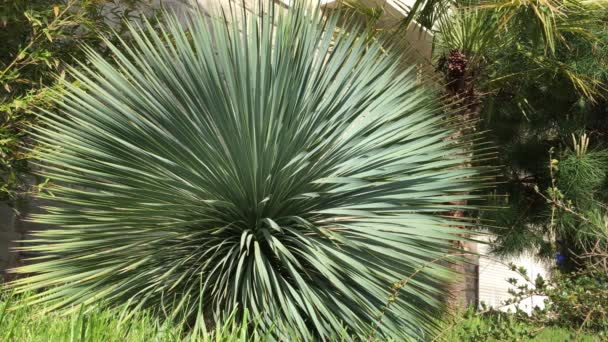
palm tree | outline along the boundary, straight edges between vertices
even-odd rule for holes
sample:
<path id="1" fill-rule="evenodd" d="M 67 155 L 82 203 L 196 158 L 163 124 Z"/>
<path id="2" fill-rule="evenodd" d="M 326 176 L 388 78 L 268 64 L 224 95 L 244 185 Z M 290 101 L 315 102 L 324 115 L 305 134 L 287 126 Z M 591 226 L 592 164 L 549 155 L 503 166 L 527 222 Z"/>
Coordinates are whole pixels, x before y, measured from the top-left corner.
<path id="1" fill-rule="evenodd" d="M 474 131 L 491 130 L 491 109 L 482 110 L 486 95 L 497 93 L 504 87 L 509 87 L 510 80 L 552 78 L 560 77 L 568 80 L 573 90 L 589 101 L 596 101 L 607 90 L 600 80 L 580 72 L 574 67 L 563 62 L 556 56 L 559 50 L 569 49 L 570 37 L 575 36 L 591 45 L 595 43 L 594 28 L 601 24 L 599 18 L 605 9 L 601 1 L 565 0 L 417 0 L 409 7 L 405 1 L 395 0 L 390 5 L 399 7 L 408 13 L 394 28 L 378 30 L 381 36 L 390 38 L 389 42 L 404 40 L 405 29 L 411 28 L 413 20 L 424 29 L 432 31 L 435 35 L 433 65 L 440 73 L 451 108 L 454 120 L 460 121 L 460 129 L 450 138 L 458 140 L 460 136 L 470 136 Z M 354 0 L 343 0 L 347 8 L 357 11 L 367 17 L 369 27 L 381 16 L 382 8 L 374 7 L 374 11 L 366 10 L 362 2 Z M 524 94 L 516 94 L 514 100 L 520 108 L 529 108 L 529 101 Z M 455 282 L 449 292 L 460 293 L 465 292 L 465 283 Z M 466 216 L 464 211 L 458 210 L 451 213 L 456 217 Z M 474 251 L 476 245 L 464 243 L 467 249 Z M 463 271 L 463 265 L 457 265 L 456 269 Z M 519 64 L 523 57 L 528 62 Z"/>
<path id="2" fill-rule="evenodd" d="M 208 18 L 199 12 L 189 15 L 182 24 L 175 15 L 167 15 L 159 27 L 130 28 L 134 44 L 109 45 L 115 60 L 107 62 L 89 48 L 87 61 L 71 72 L 80 85 L 68 84 L 59 102 L 60 112 L 41 113 L 45 125 L 36 131 L 44 146 L 38 160 L 44 175 L 54 182 L 43 197 L 55 203 L 34 219 L 53 228 L 36 233 L 30 249 L 43 255 L 15 272 L 30 275 L 11 284 L 18 292 L 37 291 L 30 303 L 46 303 L 49 309 L 69 308 L 81 304 L 129 305 L 133 309 L 147 307 L 174 317 L 221 320 L 235 309 L 252 322 L 251 329 L 280 338 L 329 339 L 344 333 L 354 337 L 424 338 L 433 331 L 450 269 L 440 264 L 460 232 L 447 212 L 464 209 L 461 203 L 483 184 L 479 169 L 459 167 L 467 157 L 460 145 L 449 140 L 458 124 L 446 125 L 438 98 L 415 81 L 412 71 L 400 72 L 398 58 L 354 34 L 336 30 L 337 16 L 324 17 L 320 10 L 298 5 L 289 11 L 269 6 L 260 16 L 235 10 L 224 17 Z M 398 296 L 389 288 L 397 282 Z"/>
<path id="3" fill-rule="evenodd" d="M 518 91 L 518 87 L 527 80 L 545 83 L 546 87 L 553 83 L 558 83 L 565 94 L 570 93 L 580 97 L 579 103 L 594 103 L 605 97 L 607 89 L 602 76 L 578 67 L 576 57 L 570 57 L 571 63 L 563 56 L 574 55 L 581 44 L 591 49 L 603 44 L 595 35 L 605 24 L 604 19 L 608 9 L 605 2 L 593 0 L 496 0 L 426 1 L 418 0 L 410 16 L 404 21 L 416 19 L 435 28 L 438 36 L 437 47 L 437 66 L 445 77 L 447 92 L 464 106 L 460 116 L 479 120 L 478 129 L 490 130 L 498 136 L 504 127 L 495 108 L 510 101 L 529 122 L 528 116 L 538 115 L 532 104 L 535 99 L 528 97 L 524 89 Z M 505 179 L 514 178 L 514 182 L 520 182 L 519 176 L 509 169 L 504 170 Z M 547 138 L 548 125 L 538 131 L 539 140 Z M 549 242 L 550 256 L 556 251 L 555 239 Z M 501 162 L 507 164 L 516 164 L 521 161 L 504 158 Z M 514 88 L 510 93 L 502 89 Z M 487 94 L 491 99 L 484 103 Z M 567 110 L 561 109 L 565 118 Z M 527 128 L 529 136 L 533 129 Z M 514 120 L 508 117 L 502 119 Z"/>
<path id="4" fill-rule="evenodd" d="M 559 46 L 568 46 L 568 37 L 574 35 L 588 39 L 590 44 L 594 42 L 594 28 L 601 24 L 600 19 L 606 8 L 602 1 L 592 0 L 436 0 L 416 0 L 408 16 L 400 25 L 407 26 L 414 19 L 437 34 L 436 54 L 439 58 L 436 65 L 445 73 L 448 93 L 463 100 L 467 111 L 478 112 L 477 102 L 478 90 L 491 91 L 494 82 L 507 78 L 526 77 L 530 78 L 545 73 L 560 73 L 570 80 L 573 86 L 584 96 L 592 100 L 600 96 L 605 88 L 598 80 L 591 79 L 553 58 Z M 533 68 L 522 68 L 518 72 L 506 74 L 496 74 L 487 69 L 489 65 L 513 62 L 514 58 L 513 54 L 504 52 L 518 50 L 524 49 L 526 53 L 540 55 Z M 539 51 L 534 48 L 538 46 L 544 47 Z"/>

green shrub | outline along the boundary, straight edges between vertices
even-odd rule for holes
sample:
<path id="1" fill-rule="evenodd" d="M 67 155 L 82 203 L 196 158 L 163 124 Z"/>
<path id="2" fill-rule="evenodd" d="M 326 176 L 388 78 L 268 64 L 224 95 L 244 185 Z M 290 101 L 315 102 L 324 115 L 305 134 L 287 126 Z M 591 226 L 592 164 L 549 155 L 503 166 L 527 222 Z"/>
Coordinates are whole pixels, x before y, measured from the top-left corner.
<path id="1" fill-rule="evenodd" d="M 45 167 L 43 174 L 54 182 L 42 197 L 56 203 L 34 220 L 56 228 L 37 233 L 30 250 L 43 254 L 35 263 L 17 269 L 20 274 L 34 274 L 11 284 L 18 292 L 43 290 L 29 298 L 30 303 L 45 302 L 49 310 L 99 302 L 136 308 L 149 307 L 181 319 L 196 317 L 199 300 L 206 316 L 220 323 L 227 312 L 238 310 L 236 319 L 246 321 L 245 310 L 260 318 L 254 330 L 284 338 L 327 339 L 347 333 L 359 337 L 423 338 L 431 333 L 450 274 L 449 268 L 432 262 L 445 257 L 467 221 L 455 222 L 449 211 L 468 209 L 463 204 L 481 184 L 478 171 L 469 167 L 465 136 L 455 143 L 437 100 L 417 83 L 412 71 L 400 72 L 397 58 L 386 54 L 379 44 L 335 29 L 337 18 L 324 19 L 320 11 L 299 7 L 288 10 L 266 8 L 268 15 L 235 14 L 232 22 L 196 13 L 179 23 L 177 17 L 168 14 L 159 29 L 130 30 L 135 44 L 109 45 L 116 67 L 90 48 L 84 71 L 70 71 L 82 88 L 67 84 L 57 112 L 46 112 L 43 119 L 48 128 L 37 129 L 43 147 L 38 162 Z M 390 285 L 411 276 L 396 296 L 389 299 Z"/>
<path id="2" fill-rule="evenodd" d="M 451 325 L 446 324 L 445 331 L 437 337 L 437 340 L 444 341 L 456 341 L 460 342 L 471 341 L 486 341 L 490 342 L 499 341 L 509 342 L 524 341 L 551 342 L 568 342 L 574 340 L 584 342 L 597 342 L 605 340 L 601 337 L 589 332 L 578 332 L 575 330 L 567 327 L 551 326 L 546 326 L 532 320 L 526 320 L 522 317 L 515 314 L 496 311 L 492 311 L 480 314 L 472 310 L 468 310 L 461 316 L 455 318 Z"/>
<path id="3" fill-rule="evenodd" d="M 3 0 L 0 9 L 0 39 L 2 46 L 0 50 L 0 201 L 8 203 L 18 209 L 20 204 L 32 192 L 36 191 L 35 185 L 44 180 L 35 180 L 30 163 L 37 150 L 38 143 L 29 133 L 30 127 L 38 122 L 36 112 L 38 108 L 54 109 L 53 93 L 62 90 L 61 82 L 58 78 L 71 81 L 70 77 L 65 72 L 69 65 L 75 65 L 77 60 L 83 60 L 84 53 L 80 46 L 85 43 L 103 55 L 107 55 L 109 51 L 102 41 L 100 34 L 110 33 L 112 29 L 119 33 L 124 33 L 124 27 L 118 22 L 113 28 L 108 18 L 110 13 L 117 18 L 127 17 L 132 20 L 139 18 L 142 9 L 146 9 L 150 13 L 155 13 L 149 7 L 150 0 L 59 0 L 55 1 L 41 0 Z"/>
<path id="4" fill-rule="evenodd" d="M 517 270 L 527 282 L 520 284 L 514 277 L 508 281 L 516 287 L 512 292 L 513 298 L 507 301 L 506 304 L 515 304 L 534 295 L 546 297 L 544 309 L 535 308 L 530 317 L 522 312 L 518 312 L 519 318 L 533 322 L 539 325 L 561 327 L 577 331 L 586 331 L 605 338 L 608 331 L 608 276 L 605 269 L 588 266 L 573 272 L 561 272 L 555 269 L 550 279 L 544 279 L 539 276 L 532 282 L 525 274 L 525 269 Z"/>
<path id="5" fill-rule="evenodd" d="M 585 342 L 596 342 L 605 341 L 600 336 L 596 336 L 592 334 L 588 333 L 582 333 L 578 334 L 570 329 L 565 328 L 551 327 L 538 327 L 538 333 L 530 340 L 541 342 L 568 342 L 572 341 Z"/>
<path id="6" fill-rule="evenodd" d="M 443 337 L 447 341 L 520 341 L 524 339 L 533 337 L 537 329 L 534 325 L 527 324 L 518 320 L 513 314 L 504 313 L 499 311 L 491 311 L 481 314 L 472 309 L 470 309 L 463 313 L 462 317 L 457 316 L 453 326 L 449 326 L 448 330 Z"/>
<path id="7" fill-rule="evenodd" d="M 608 338 L 608 275 L 603 271 L 588 269 L 584 269 L 571 273 L 557 273 L 549 284 L 543 289 L 548 298 L 548 304 L 545 310 L 548 314 L 547 323 L 578 330 L 585 330 L 604 338 Z"/>
<path id="8" fill-rule="evenodd" d="M 514 277 L 508 281 L 516 288 L 512 291 L 513 297 L 503 304 L 508 305 L 515 305 L 516 311 L 507 313 L 485 308 L 479 311 L 470 310 L 443 323 L 449 327 L 444 335 L 447 340 L 482 341 L 519 341 L 523 340 L 548 341 L 569 341 L 573 339 L 581 341 L 603 341 L 607 339 L 608 325 L 608 279 L 605 270 L 589 267 L 576 272 L 562 273 L 556 270 L 550 279 L 537 278 L 533 281 L 526 276 L 526 270 L 512 266 L 513 270 L 519 272 L 525 281 L 520 284 Z M 535 308 L 530 315 L 520 310 L 516 305 L 531 296 L 546 296 L 544 309 Z"/>

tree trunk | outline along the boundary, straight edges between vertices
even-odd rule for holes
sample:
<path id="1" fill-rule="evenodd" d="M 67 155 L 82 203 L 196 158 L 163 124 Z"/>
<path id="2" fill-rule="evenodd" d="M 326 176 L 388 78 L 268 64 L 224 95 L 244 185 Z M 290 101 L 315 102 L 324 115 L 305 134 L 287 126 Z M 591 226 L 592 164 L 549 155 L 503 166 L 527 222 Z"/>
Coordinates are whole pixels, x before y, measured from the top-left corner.
<path id="1" fill-rule="evenodd" d="M 464 139 L 475 131 L 475 125 L 479 119 L 480 107 L 479 98 L 475 88 L 475 73 L 465 53 L 454 49 L 448 56 L 441 59 L 438 66 L 445 76 L 446 82 L 446 91 L 449 96 L 452 108 L 453 117 L 458 123 L 459 130 L 450 137 L 456 144 L 464 143 L 464 148 L 468 148 Z M 476 255 L 478 251 L 477 243 L 468 241 L 454 241 L 453 248 L 469 253 L 461 261 L 451 264 L 452 269 L 460 274 L 461 278 L 448 285 L 448 291 L 449 295 L 448 304 L 452 310 L 461 310 L 471 306 L 477 307 L 478 303 L 478 291 L 479 259 Z M 457 210 L 450 213 L 456 220 L 463 219 L 467 216 L 464 210 Z M 459 206 L 466 205 L 466 201 L 452 202 Z M 466 152 L 469 162 L 473 157 L 472 152 Z M 462 164 L 463 168 L 469 166 L 469 164 Z M 468 234 L 463 234 L 463 237 L 468 238 Z"/>

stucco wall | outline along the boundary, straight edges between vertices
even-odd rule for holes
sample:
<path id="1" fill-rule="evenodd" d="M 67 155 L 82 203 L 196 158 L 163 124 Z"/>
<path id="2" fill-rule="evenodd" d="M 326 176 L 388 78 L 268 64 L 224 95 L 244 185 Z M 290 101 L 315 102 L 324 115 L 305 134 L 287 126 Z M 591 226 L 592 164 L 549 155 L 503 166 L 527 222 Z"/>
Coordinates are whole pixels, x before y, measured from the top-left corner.
<path id="1" fill-rule="evenodd" d="M 516 290 L 514 286 L 506 280 L 510 278 L 514 278 L 518 280 L 518 285 L 523 285 L 527 284 L 531 287 L 535 286 L 526 282 L 523 277 L 516 272 L 512 271 L 508 265 L 511 263 L 517 266 L 526 268 L 528 278 L 534 281 L 538 275 L 546 279 L 550 274 L 549 270 L 551 266 L 546 263 L 540 261 L 530 254 L 526 254 L 516 257 L 498 258 L 489 254 L 491 245 L 480 245 L 480 253 L 482 256 L 479 262 L 479 301 L 484 303 L 488 306 L 505 311 L 515 311 L 514 305 L 505 306 L 504 302 L 513 297 L 509 292 L 510 289 Z M 545 296 L 532 296 L 520 302 L 518 306 L 523 310 L 530 313 L 535 306 L 543 308 Z"/>

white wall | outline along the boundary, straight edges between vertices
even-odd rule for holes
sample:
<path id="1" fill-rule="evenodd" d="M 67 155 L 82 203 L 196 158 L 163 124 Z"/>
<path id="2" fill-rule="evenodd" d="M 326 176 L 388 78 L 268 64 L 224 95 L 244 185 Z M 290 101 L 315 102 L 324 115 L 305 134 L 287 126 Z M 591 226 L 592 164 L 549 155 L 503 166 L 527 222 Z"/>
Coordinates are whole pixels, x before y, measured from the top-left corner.
<path id="1" fill-rule="evenodd" d="M 498 258 L 490 254 L 490 245 L 479 244 L 479 251 L 481 255 L 479 263 L 479 276 L 478 280 L 479 298 L 479 303 L 483 302 L 488 306 L 499 309 L 503 311 L 515 311 L 514 305 L 504 306 L 504 302 L 512 297 L 508 290 L 516 288 L 507 282 L 507 278 L 517 278 L 520 286 L 527 283 L 517 272 L 511 271 L 508 265 L 510 263 L 526 268 L 529 279 L 534 281 L 538 275 L 546 279 L 549 275 L 550 265 L 537 260 L 531 255 L 523 255 L 518 257 L 504 258 Z M 529 313 L 536 306 L 543 309 L 545 296 L 533 296 L 519 303 L 519 308 Z M 534 284 L 529 284 L 532 289 Z"/>
<path id="2" fill-rule="evenodd" d="M 415 22 L 412 22 L 406 31 L 404 39 L 408 44 L 411 49 L 408 53 L 411 60 L 426 63 L 430 61 L 432 55 L 433 39 L 433 33 L 423 28 Z M 415 0 L 358 0 L 364 5 L 370 7 L 382 7 L 383 13 L 378 22 L 379 28 L 394 28 L 404 19 L 407 14 L 407 10 L 414 4 Z M 330 8 L 336 6 L 341 0 L 327 0 L 323 2 L 325 6 Z"/>

